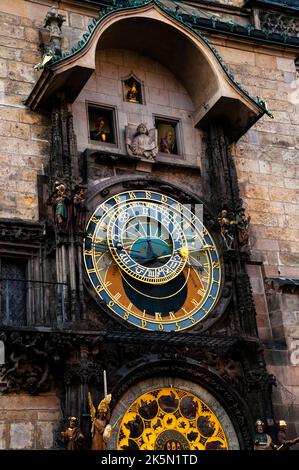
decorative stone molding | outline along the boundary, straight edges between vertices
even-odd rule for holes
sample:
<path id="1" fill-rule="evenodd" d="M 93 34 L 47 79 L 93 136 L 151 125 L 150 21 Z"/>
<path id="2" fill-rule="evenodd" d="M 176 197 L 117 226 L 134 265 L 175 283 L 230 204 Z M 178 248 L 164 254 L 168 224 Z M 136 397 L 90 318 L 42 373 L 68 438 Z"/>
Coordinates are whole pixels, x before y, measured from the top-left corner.
<path id="1" fill-rule="evenodd" d="M 0 219 L 0 241 L 21 243 L 28 242 L 39 242 L 44 239 L 45 235 L 45 227 L 43 224 L 26 222 L 24 221 L 12 220 L 4 219 Z"/>
<path id="2" fill-rule="evenodd" d="M 299 18 L 293 17 L 280 12 L 266 11 L 260 11 L 259 17 L 260 21 L 261 29 L 268 31 L 272 33 L 286 34 L 290 36 L 299 38 Z"/>

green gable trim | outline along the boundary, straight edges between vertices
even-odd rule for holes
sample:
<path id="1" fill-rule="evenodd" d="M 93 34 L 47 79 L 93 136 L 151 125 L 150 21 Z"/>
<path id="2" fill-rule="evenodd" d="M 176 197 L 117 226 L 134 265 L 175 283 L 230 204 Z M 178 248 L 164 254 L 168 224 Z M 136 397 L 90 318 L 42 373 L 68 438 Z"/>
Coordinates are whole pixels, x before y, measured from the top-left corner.
<path id="1" fill-rule="evenodd" d="M 66 51 L 62 53 L 62 57 L 54 56 L 49 64 L 46 65 L 46 68 L 50 68 L 54 64 L 60 63 L 67 58 L 75 55 L 85 47 L 91 39 L 98 25 L 104 19 L 118 11 L 136 9 L 150 4 L 154 4 L 167 14 L 179 22 L 193 32 L 202 39 L 212 52 L 224 71 L 226 75 L 233 84 L 265 113 L 272 117 L 274 116 L 268 111 L 266 102 L 257 96 L 253 97 L 240 83 L 236 81 L 234 77 L 229 71 L 229 69 L 216 49 L 209 41 L 205 35 L 201 32 L 199 28 L 203 29 L 202 24 L 206 25 L 205 29 L 215 31 L 217 26 L 221 23 L 224 27 L 223 31 L 229 32 L 230 34 L 236 31 L 237 26 L 234 22 L 223 23 L 218 21 L 217 17 L 212 17 L 209 19 L 200 18 L 199 16 L 187 14 L 180 12 L 178 4 L 172 1 L 173 8 L 169 8 L 161 0 L 114 0 L 114 4 L 105 8 L 101 9 L 98 16 L 93 18 L 88 27 L 88 31 L 84 33 L 82 38 L 76 45 L 71 48 L 71 51 Z M 247 35 L 252 36 L 252 28 L 247 28 Z"/>

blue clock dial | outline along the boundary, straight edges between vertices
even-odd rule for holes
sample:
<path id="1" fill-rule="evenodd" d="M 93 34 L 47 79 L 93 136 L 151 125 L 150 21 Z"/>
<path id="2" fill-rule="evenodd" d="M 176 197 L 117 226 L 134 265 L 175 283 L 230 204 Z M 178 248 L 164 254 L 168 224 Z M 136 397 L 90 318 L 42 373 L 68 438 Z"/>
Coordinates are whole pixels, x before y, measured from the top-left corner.
<path id="1" fill-rule="evenodd" d="M 184 206 L 174 199 L 154 191 L 128 191 L 111 197 L 97 207 L 87 226 L 87 236 L 84 242 L 84 257 L 87 273 L 97 295 L 113 313 L 132 325 L 152 331 L 179 331 L 192 327 L 206 318 L 215 307 L 218 300 L 221 284 L 221 265 L 217 249 L 212 237 L 202 223 L 193 207 Z"/>

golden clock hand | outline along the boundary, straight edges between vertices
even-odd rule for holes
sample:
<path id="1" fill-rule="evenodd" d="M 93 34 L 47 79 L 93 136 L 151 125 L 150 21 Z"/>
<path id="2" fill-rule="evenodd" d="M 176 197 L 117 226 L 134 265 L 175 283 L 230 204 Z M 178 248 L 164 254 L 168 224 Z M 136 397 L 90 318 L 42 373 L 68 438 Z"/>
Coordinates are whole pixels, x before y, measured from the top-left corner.
<path id="1" fill-rule="evenodd" d="M 156 257 L 155 259 L 160 259 L 168 257 L 171 257 L 172 256 L 171 252 L 170 254 L 167 254 Z"/>

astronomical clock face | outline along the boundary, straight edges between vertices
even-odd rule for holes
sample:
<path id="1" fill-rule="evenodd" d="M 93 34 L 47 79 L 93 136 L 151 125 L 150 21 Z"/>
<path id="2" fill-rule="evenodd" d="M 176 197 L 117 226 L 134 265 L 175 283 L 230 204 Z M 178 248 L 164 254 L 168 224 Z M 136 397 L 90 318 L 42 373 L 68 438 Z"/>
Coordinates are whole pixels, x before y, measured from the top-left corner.
<path id="1" fill-rule="evenodd" d="M 84 257 L 87 273 L 97 295 L 113 313 L 129 323 L 145 330 L 156 331 L 180 331 L 193 326 L 208 316 L 217 301 L 221 280 L 221 271 L 218 252 L 211 236 L 203 225 L 192 207 L 183 205 L 172 198 L 153 191 L 138 191 L 120 193 L 108 199 L 97 207 L 89 221 L 87 228 L 87 236 L 84 242 Z"/>
<path id="2" fill-rule="evenodd" d="M 117 450 L 123 450 L 223 450 L 228 449 L 228 442 L 223 428 L 219 419 L 212 409 L 198 397 L 191 393 L 181 389 L 172 388 L 158 388 L 147 392 L 135 400 L 127 410 L 120 424 L 117 441 Z"/>

